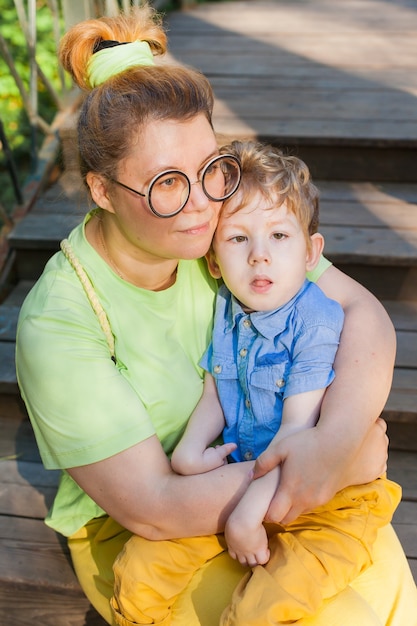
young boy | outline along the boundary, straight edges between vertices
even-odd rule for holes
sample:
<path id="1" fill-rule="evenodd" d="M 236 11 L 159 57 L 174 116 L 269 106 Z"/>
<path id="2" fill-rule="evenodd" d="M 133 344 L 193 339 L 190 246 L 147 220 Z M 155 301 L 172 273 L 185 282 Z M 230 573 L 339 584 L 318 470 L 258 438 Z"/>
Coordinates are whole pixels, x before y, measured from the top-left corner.
<path id="1" fill-rule="evenodd" d="M 306 279 L 306 272 L 313 272 L 320 259 L 324 242 L 318 231 L 318 194 L 304 162 L 265 145 L 236 142 L 224 149 L 238 157 L 242 167 L 242 181 L 239 190 L 223 207 L 208 259 L 211 274 L 224 282 L 218 293 L 212 342 L 200 363 L 206 371 L 203 394 L 171 459 L 173 469 L 180 474 L 196 474 L 224 465 L 229 454 L 232 462 L 256 459 L 272 442 L 316 425 L 324 392 L 334 377 L 333 364 L 343 324 L 343 312 L 338 303 L 328 299 L 318 287 Z M 224 536 L 230 556 L 254 569 L 243 578 L 221 620 L 221 625 L 277 624 L 293 622 L 315 613 L 325 600 L 342 589 L 372 562 L 371 550 L 378 528 L 388 523 L 400 499 L 400 487 L 384 478 L 367 485 L 350 487 L 337 494 L 330 503 L 298 518 L 291 525 L 263 524 L 278 483 L 280 470 L 276 469 L 252 482 L 228 519 Z M 112 602 L 118 624 L 139 623 L 169 624 L 171 606 L 197 568 L 226 548 L 221 535 L 153 543 L 134 536 L 115 565 L 116 587 Z M 283 565 L 294 574 L 283 578 L 280 572 Z M 224 444 L 210 446 L 222 432 Z M 141 564 L 134 559 L 135 550 L 141 550 Z M 141 570 L 145 559 L 150 563 L 147 573 Z"/>

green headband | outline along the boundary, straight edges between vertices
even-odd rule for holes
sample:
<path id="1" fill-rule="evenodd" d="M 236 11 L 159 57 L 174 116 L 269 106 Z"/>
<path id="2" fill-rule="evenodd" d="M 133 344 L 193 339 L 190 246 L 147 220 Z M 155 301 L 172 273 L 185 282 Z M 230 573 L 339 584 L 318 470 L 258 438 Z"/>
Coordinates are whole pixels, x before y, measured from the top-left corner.
<path id="1" fill-rule="evenodd" d="M 147 66 L 154 65 L 154 58 L 149 44 L 145 41 L 136 41 L 133 42 L 102 49 L 91 56 L 88 65 L 88 76 L 91 87 L 97 87 L 113 76 L 131 67 L 138 66 Z"/>

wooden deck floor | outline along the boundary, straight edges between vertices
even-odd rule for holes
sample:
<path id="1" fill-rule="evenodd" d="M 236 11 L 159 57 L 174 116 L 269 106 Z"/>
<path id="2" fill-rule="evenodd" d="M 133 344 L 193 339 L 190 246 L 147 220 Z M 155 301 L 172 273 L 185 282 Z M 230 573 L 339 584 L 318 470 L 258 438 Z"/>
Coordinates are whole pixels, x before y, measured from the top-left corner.
<path id="1" fill-rule="evenodd" d="M 225 137 L 254 136 L 297 149 L 308 161 L 315 175 L 325 179 L 330 171 L 334 179 L 377 180 L 389 176 L 399 180 L 416 180 L 416 169 L 413 164 L 414 151 L 417 145 L 417 2 L 413 0 L 239 0 L 235 2 L 221 2 L 202 4 L 185 13 L 175 13 L 169 16 L 169 39 L 172 57 L 201 69 L 210 79 L 216 93 L 215 128 Z M 379 160 L 381 152 L 387 153 L 387 159 Z"/>

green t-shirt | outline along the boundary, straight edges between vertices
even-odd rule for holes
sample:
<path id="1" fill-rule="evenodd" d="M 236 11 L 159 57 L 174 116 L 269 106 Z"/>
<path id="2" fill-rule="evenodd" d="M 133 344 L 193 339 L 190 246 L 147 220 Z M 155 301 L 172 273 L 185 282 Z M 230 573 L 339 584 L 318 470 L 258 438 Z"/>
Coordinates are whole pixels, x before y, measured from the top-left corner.
<path id="1" fill-rule="evenodd" d="M 217 283 L 210 277 L 204 260 L 179 261 L 176 283 L 165 291 L 154 292 L 138 288 L 120 279 L 86 241 L 84 229 L 91 214 L 70 234 L 69 242 L 94 287 L 94 291 L 107 315 L 115 342 L 116 366 L 112 360 L 104 333 L 74 270 L 61 251 L 53 256 L 22 306 L 17 331 L 16 361 L 18 382 L 32 423 L 42 460 L 46 468 L 64 470 L 55 500 L 46 520 L 47 524 L 64 535 L 71 535 L 93 518 L 103 515 L 104 511 L 73 481 L 64 469 L 96 462 L 118 453 L 156 433 L 166 453 L 170 454 L 181 436 L 186 423 L 201 395 L 203 372 L 197 365 L 210 340 Z M 315 280 L 329 266 L 324 257 L 311 279 Z"/>
<path id="2" fill-rule="evenodd" d="M 209 275 L 204 261 L 180 261 L 175 285 L 163 291 L 155 292 L 138 288 L 120 279 L 85 240 L 84 229 L 82 224 L 69 235 L 71 246 L 88 276 L 107 315 L 115 340 L 116 366 L 112 361 L 104 333 L 77 276 L 62 252 L 57 253 L 47 264 L 41 277 L 24 302 L 18 322 L 16 359 L 18 382 L 33 426 L 43 463 L 47 469 L 63 469 L 96 462 L 118 453 L 156 433 L 166 453 L 170 453 L 178 441 L 189 417 L 201 395 L 203 371 L 197 365 L 210 339 L 217 284 Z M 48 525 L 69 536 L 92 518 L 104 513 L 64 472 L 54 504 L 47 518 Z"/>

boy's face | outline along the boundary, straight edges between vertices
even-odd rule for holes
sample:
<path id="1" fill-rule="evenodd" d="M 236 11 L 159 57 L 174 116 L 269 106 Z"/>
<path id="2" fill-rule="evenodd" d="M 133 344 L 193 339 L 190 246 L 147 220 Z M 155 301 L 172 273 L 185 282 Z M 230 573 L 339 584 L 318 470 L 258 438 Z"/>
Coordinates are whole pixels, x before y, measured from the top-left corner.
<path id="1" fill-rule="evenodd" d="M 240 197 L 238 192 L 222 210 L 213 242 L 214 255 L 209 259 L 210 271 L 217 277 L 222 276 L 227 287 L 246 308 L 265 311 L 276 309 L 290 300 L 301 287 L 305 278 L 306 270 L 311 270 L 317 263 L 323 247 L 323 240 L 320 234 L 311 236 L 311 249 L 308 248 L 305 235 L 295 215 L 288 211 L 285 203 L 280 206 L 268 202 L 260 193 L 256 193 L 246 207 L 234 213 L 231 212 L 239 206 Z"/>

